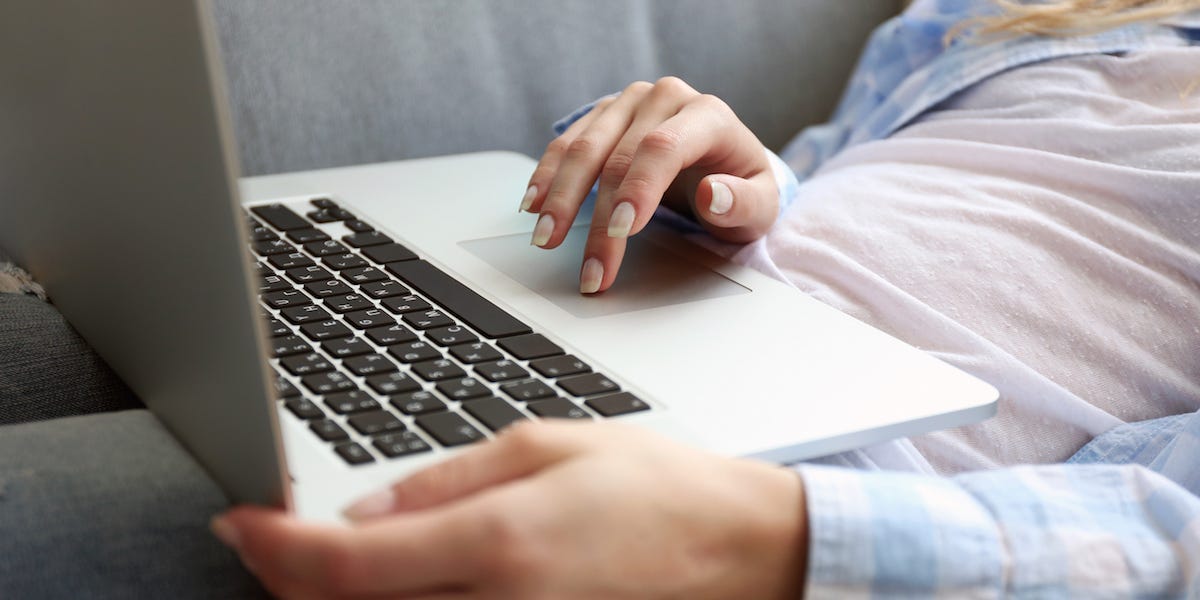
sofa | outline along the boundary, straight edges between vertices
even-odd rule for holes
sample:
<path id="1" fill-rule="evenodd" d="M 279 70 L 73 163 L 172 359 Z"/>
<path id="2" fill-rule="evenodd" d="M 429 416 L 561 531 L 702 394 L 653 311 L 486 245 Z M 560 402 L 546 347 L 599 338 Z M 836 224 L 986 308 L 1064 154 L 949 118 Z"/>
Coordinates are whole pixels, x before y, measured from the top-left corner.
<path id="1" fill-rule="evenodd" d="M 513 150 L 537 157 L 551 137 L 550 124 L 579 105 L 633 82 L 677 74 L 699 90 L 722 96 L 770 148 L 777 149 L 801 128 L 828 117 L 869 31 L 902 8 L 902 0 L 608 0 L 436 0 L 331 2 L 327 0 L 212 0 L 243 174 L 256 175 L 483 150 Z M 263 592 L 206 530 L 207 519 L 227 505 L 223 495 L 54 309 L 52 289 L 49 303 L 32 293 L 0 293 L 0 556 L 0 596 L 257 598 Z"/>

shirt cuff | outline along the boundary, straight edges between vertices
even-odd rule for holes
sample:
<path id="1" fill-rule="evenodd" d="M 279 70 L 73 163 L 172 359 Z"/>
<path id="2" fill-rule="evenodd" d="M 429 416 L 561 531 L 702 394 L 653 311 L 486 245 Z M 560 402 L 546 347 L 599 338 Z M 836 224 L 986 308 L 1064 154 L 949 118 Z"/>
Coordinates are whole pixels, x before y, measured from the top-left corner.
<path id="1" fill-rule="evenodd" d="M 827 467 L 805 465 L 798 468 L 805 485 L 809 538 L 806 598 L 866 597 L 876 595 L 912 597 L 941 595 L 960 596 L 1002 596 L 1007 556 L 1001 534 L 992 516 L 974 497 L 950 480 L 906 473 L 857 471 Z"/>

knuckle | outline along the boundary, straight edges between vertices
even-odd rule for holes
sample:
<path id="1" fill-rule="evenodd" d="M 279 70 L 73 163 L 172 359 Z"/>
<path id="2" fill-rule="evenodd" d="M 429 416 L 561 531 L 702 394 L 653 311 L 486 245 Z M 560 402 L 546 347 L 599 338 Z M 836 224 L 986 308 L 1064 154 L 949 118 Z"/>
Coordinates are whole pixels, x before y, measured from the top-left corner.
<path id="1" fill-rule="evenodd" d="M 613 182 L 618 182 L 624 178 L 631 168 L 633 161 L 633 156 L 625 152 L 614 152 L 607 160 L 602 170 L 602 176 L 606 181 Z"/>
<path id="2" fill-rule="evenodd" d="M 722 115 L 732 114 L 732 110 L 724 100 L 712 94 L 702 94 L 694 100 L 698 105 L 706 109 Z"/>
<path id="3" fill-rule="evenodd" d="M 504 582 L 510 585 L 520 587 L 521 582 L 535 581 L 545 570 L 547 561 L 544 553 L 538 549 L 542 546 L 535 540 L 533 528 L 517 507 L 509 507 L 513 510 L 491 510 L 482 520 L 484 538 L 495 551 L 489 553 L 481 566 L 492 580 Z"/>
<path id="4" fill-rule="evenodd" d="M 673 154 L 678 151 L 682 142 L 680 134 L 673 130 L 662 128 L 651 130 L 639 143 L 639 152 L 643 152 L 655 155 Z"/>
<path id="5" fill-rule="evenodd" d="M 680 78 L 676 76 L 665 76 L 658 79 L 655 84 L 655 87 L 669 93 L 678 93 L 691 90 L 690 86 Z"/>
<path id="6" fill-rule="evenodd" d="M 568 144 L 566 151 L 566 157 L 569 159 L 587 159 L 592 157 L 599 149 L 599 145 L 597 141 L 587 136 L 579 136 Z"/>
<path id="7" fill-rule="evenodd" d="M 564 137 L 560 136 L 550 141 L 547 145 L 545 151 L 545 155 L 560 155 L 566 152 L 569 145 L 569 142 Z"/>
<path id="8" fill-rule="evenodd" d="M 646 81 L 639 80 L 631 83 L 625 88 L 624 92 L 637 94 L 639 93 L 643 93 L 653 88 L 653 84 Z"/>

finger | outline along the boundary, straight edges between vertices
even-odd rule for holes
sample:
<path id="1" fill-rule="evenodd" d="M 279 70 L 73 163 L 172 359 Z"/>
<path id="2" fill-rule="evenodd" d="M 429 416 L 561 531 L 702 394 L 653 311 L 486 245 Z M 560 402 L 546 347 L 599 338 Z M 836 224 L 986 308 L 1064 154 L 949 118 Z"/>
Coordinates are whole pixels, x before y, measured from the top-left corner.
<path id="1" fill-rule="evenodd" d="M 594 120 L 567 145 L 540 206 L 538 223 L 535 227 L 532 243 L 543 248 L 553 248 L 561 244 L 576 217 L 580 206 L 588 194 L 604 163 L 630 124 L 636 107 L 652 85 L 645 82 L 637 82 L 628 87 Z"/>
<path id="2" fill-rule="evenodd" d="M 346 509 L 346 516 L 355 520 L 367 520 L 400 511 L 415 511 L 447 503 L 497 485 L 532 474 L 577 452 L 581 445 L 576 434 L 579 424 L 526 422 L 509 427 L 494 440 L 416 473 L 388 488 L 364 499 Z"/>
<path id="3" fill-rule="evenodd" d="M 520 211 L 537 212 L 540 208 L 560 163 L 570 143 L 616 100 L 617 94 L 598 100 L 592 110 L 571 124 L 567 129 L 548 144 L 531 177 L 521 204 Z"/>
<path id="4" fill-rule="evenodd" d="M 742 243 L 752 241 L 764 235 L 776 219 L 779 208 L 779 192 L 773 176 L 769 169 L 747 179 L 723 174 L 709 175 L 701 180 L 694 195 L 694 213 L 699 223 L 717 238 L 732 242 Z"/>
<path id="5" fill-rule="evenodd" d="M 708 166 L 739 177 L 753 177 L 767 167 L 760 143 L 736 118 L 724 103 L 712 96 L 704 95 L 692 99 L 676 114 L 646 134 L 639 143 L 625 176 L 605 207 L 598 205 L 585 249 L 584 268 L 581 272 L 581 291 L 588 289 L 607 290 L 615 281 L 625 246 L 605 239 L 623 239 L 642 230 L 649 221 L 664 194 L 681 171 L 692 166 Z"/>
<path id="6" fill-rule="evenodd" d="M 243 559 L 273 591 L 289 597 L 296 591 L 336 597 L 381 594 L 425 593 L 431 590 L 462 589 L 478 575 L 480 554 L 466 550 L 476 545 L 478 534 L 474 516 L 465 510 L 473 505 L 462 505 L 442 510 L 408 514 L 358 527 L 342 527 L 301 522 L 280 511 L 255 507 L 237 507 L 214 521 L 214 530 L 236 531 L 234 543 Z"/>

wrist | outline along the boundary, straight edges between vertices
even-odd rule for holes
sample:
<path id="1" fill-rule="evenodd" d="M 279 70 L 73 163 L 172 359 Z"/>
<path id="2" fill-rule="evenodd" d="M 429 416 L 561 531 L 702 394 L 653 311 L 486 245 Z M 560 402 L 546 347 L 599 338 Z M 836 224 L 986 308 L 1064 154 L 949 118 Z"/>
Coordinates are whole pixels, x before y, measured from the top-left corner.
<path id="1" fill-rule="evenodd" d="M 753 597 L 785 599 L 791 600 L 802 597 L 806 576 L 808 547 L 808 523 L 803 483 L 799 475 L 789 469 L 767 464 L 747 461 L 742 464 L 747 468 L 747 475 L 753 479 L 754 492 L 761 501 L 758 505 L 759 509 L 751 515 L 747 533 L 753 537 L 748 542 L 756 551 L 749 554 L 755 562 L 748 566 L 748 572 L 754 573 L 758 580 L 749 584 L 757 592 Z"/>

